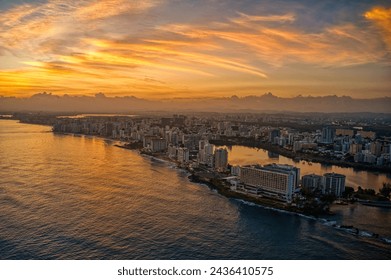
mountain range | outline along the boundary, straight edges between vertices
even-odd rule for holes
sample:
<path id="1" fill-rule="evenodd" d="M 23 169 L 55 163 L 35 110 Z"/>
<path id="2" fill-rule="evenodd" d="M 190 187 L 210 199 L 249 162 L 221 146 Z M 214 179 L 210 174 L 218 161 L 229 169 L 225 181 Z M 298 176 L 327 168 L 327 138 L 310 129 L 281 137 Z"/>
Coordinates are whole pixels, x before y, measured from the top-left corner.
<path id="1" fill-rule="evenodd" d="M 338 96 L 334 95 L 317 97 L 309 96 L 299 96 L 288 98 L 278 97 L 269 92 L 263 95 L 255 96 L 256 95 L 241 97 L 235 96 L 229 97 L 207 98 L 188 98 L 157 100 L 151 100 L 139 98 L 133 96 L 109 97 L 102 93 L 98 93 L 93 96 L 56 95 L 44 92 L 32 95 L 31 97 L 24 98 L 8 97 L 0 96 L 0 112 L 35 112 L 39 111 L 50 112 L 72 112 L 95 113 L 122 113 L 162 111 L 181 112 L 195 111 L 200 112 L 277 112 L 281 111 L 304 112 L 323 112 L 327 113 L 348 112 L 364 112 L 391 113 L 391 97 L 360 99 L 356 99 L 349 96 Z"/>

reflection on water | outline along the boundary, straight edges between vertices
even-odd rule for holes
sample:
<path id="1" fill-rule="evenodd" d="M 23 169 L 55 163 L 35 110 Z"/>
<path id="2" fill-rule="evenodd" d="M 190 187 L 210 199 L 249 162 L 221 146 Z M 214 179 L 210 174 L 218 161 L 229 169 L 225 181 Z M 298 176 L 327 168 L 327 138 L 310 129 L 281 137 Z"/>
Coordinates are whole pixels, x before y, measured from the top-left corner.
<path id="1" fill-rule="evenodd" d="M 334 229 L 316 220 L 254 206 L 224 197 L 201 185 L 190 183 L 185 173 L 163 162 L 140 156 L 137 152 L 118 148 L 101 139 L 48 133 L 50 127 L 22 124 L 9 120 L 0 122 L 0 259 L 387 259 L 391 258 L 390 245 L 385 242 L 362 238 Z M 391 237 L 391 230 L 384 225 L 379 233 Z"/>
<path id="2" fill-rule="evenodd" d="M 65 118 L 76 119 L 90 117 L 135 117 L 138 115 L 120 114 L 105 114 L 102 113 L 98 114 L 85 114 L 69 115 L 59 116 L 56 118 Z"/>
<path id="3" fill-rule="evenodd" d="M 380 189 L 385 182 L 391 183 L 391 175 L 387 175 L 382 173 L 369 172 L 365 171 L 356 171 L 352 168 L 347 168 L 323 164 L 303 161 L 296 162 L 289 158 L 282 156 L 277 156 L 274 154 L 262 149 L 251 148 L 242 146 L 228 146 L 229 154 L 229 163 L 233 165 L 263 164 L 277 163 L 293 165 L 300 168 L 301 172 L 301 175 L 305 175 L 313 173 L 321 175 L 328 172 L 332 172 L 344 174 L 346 177 L 346 185 L 354 187 L 362 186 L 364 188 L 372 188 L 376 190 Z"/>

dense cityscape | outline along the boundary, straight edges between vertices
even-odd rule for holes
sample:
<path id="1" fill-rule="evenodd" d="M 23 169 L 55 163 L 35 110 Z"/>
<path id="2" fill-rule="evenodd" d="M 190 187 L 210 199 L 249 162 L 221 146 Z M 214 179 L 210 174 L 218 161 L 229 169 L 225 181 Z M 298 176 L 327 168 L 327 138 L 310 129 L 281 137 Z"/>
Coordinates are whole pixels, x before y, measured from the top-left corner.
<path id="1" fill-rule="evenodd" d="M 309 0 L 249 1 L 184 0 L 178 1 L 81 0 L 0 0 L 0 260 L 8 260 L 0 268 L 0 279 L 50 279 L 59 274 L 70 279 L 100 279 L 126 276 L 187 279 L 194 276 L 200 279 L 288 278 L 311 279 L 315 277 L 364 279 L 388 275 L 386 262 L 391 257 L 391 0 L 313 1 Z M 64 262 L 48 265 L 47 260 L 92 260 L 84 263 Z M 377 260 L 376 266 L 361 262 L 341 262 L 337 260 Z M 299 260 L 320 260 L 310 265 Z M 333 260 L 326 269 L 322 260 Z M 100 260 L 119 260 L 105 263 Z M 44 260 L 31 263 L 26 260 Z"/>
<path id="2" fill-rule="evenodd" d="M 268 149 L 271 154 L 286 154 L 296 161 L 307 160 L 308 164 L 321 158 L 323 162 L 373 170 L 390 171 L 390 138 L 385 130 L 378 134 L 374 131 L 363 129 L 363 122 L 331 118 L 328 125 L 320 125 L 321 121 L 309 116 L 280 117 L 276 115 L 260 115 L 243 114 L 221 115 L 217 114 L 201 115 L 143 116 L 100 115 L 50 116 L 35 114 L 19 114 L 15 116 L 23 122 L 52 124 L 54 133 L 65 133 L 91 135 L 122 141 L 120 147 L 131 149 L 137 149 L 142 153 L 174 162 L 180 167 L 192 173 L 191 179 L 209 184 L 227 196 L 238 197 L 251 200 L 257 203 L 285 209 L 313 214 L 328 213 L 330 205 L 336 198 L 342 204 L 353 198 L 367 198 L 361 202 L 388 208 L 389 187 L 386 183 L 379 195 L 365 189 L 363 191 L 373 196 L 361 196 L 345 183 L 345 175 L 334 173 L 300 175 L 300 168 L 285 164 L 249 165 L 241 166 L 229 164 L 227 145 L 242 145 Z M 287 120 L 291 127 L 277 124 Z M 373 200 L 385 200 L 378 202 L 368 201 Z M 320 128 L 312 131 L 315 126 Z M 263 125 L 267 123 L 275 125 Z"/>

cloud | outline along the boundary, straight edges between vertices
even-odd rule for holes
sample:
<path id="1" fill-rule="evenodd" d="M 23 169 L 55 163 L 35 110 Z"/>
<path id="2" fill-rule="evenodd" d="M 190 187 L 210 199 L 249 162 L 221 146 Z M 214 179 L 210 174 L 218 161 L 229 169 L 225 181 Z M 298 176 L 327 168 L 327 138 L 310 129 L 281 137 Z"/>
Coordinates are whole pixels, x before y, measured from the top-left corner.
<path id="1" fill-rule="evenodd" d="M 372 9 L 366 12 L 365 11 L 364 17 L 368 20 L 374 23 L 375 25 L 380 31 L 383 37 L 383 39 L 387 46 L 389 52 L 391 52 L 391 8 L 379 7 L 373 7 Z"/>
<path id="2" fill-rule="evenodd" d="M 170 24 L 158 28 L 162 30 L 180 35 L 185 39 L 197 39 L 212 42 L 220 41 L 222 47 L 228 42 L 247 48 L 261 63 L 279 67 L 291 63 L 308 63 L 325 67 L 332 66 L 336 67 L 377 62 L 383 62 L 387 51 L 383 48 L 378 36 L 369 29 L 364 29 L 353 24 L 336 25 L 327 27 L 316 33 L 308 32 L 293 25 L 295 18 L 293 14 L 261 16 L 251 16 L 241 13 L 238 18 L 232 18 L 227 22 L 214 23 L 207 26 L 202 25 Z"/>
<path id="3" fill-rule="evenodd" d="M 42 54 L 43 51 L 50 55 L 50 49 L 42 49 L 38 46 L 49 45 L 46 41 L 51 41 L 51 45 L 55 48 L 63 44 L 64 40 L 70 40 L 70 43 L 76 43 L 81 37 L 88 36 L 95 36 L 99 33 L 101 28 L 109 24 L 103 20 L 122 14 L 129 15 L 142 12 L 155 6 L 158 2 L 157 0 L 134 1 L 118 0 L 93 1 L 91 0 L 72 0 L 68 1 L 54 0 L 50 0 L 46 3 L 24 4 L 2 12 L 0 19 L 0 36 L 2 47 L 9 49 L 18 54 L 22 51 Z M 57 41 L 61 44 L 52 44 Z"/>
<path id="4" fill-rule="evenodd" d="M 23 62 L 24 68 L 0 71 L 0 88 L 6 88 L 10 93 L 14 84 L 14 90 L 25 91 L 43 87 L 84 93 L 92 88 L 99 90 L 109 89 L 124 92 L 131 88 L 143 94 L 154 94 L 159 95 L 192 92 L 200 95 L 207 94 L 209 86 L 216 92 L 223 92 L 250 89 L 255 92 L 257 88 L 264 88 L 271 83 L 277 84 L 281 81 L 274 81 L 276 70 L 294 66 L 311 69 L 372 64 L 389 65 L 390 39 L 390 9 L 379 7 L 372 8 L 363 14 L 361 10 L 358 16 L 364 15 L 366 22 L 331 22 L 315 29 L 303 26 L 301 11 L 290 4 L 288 9 L 276 9 L 272 12 L 257 7 L 240 9 L 241 5 L 236 3 L 231 10 L 218 9 L 219 5 L 227 7 L 225 3 L 210 3 L 218 13 L 213 17 L 207 5 L 194 7 L 192 3 L 182 3 L 159 0 L 136 1 L 120 0 L 95 1 L 91 0 L 49 0 L 45 2 L 18 5 L 0 12 L 0 56 L 6 54 L 9 61 L 11 57 L 18 63 L 7 63 L 18 67 Z M 306 81 L 308 85 L 314 82 Z"/>
<path id="5" fill-rule="evenodd" d="M 263 16 L 257 15 L 248 15 L 244 13 L 239 12 L 237 13 L 241 16 L 240 17 L 232 18 L 231 21 L 237 24 L 244 25 L 248 25 L 249 23 L 256 22 L 291 22 L 295 21 L 295 15 L 291 13 L 286 14 L 282 15 L 270 15 L 266 16 L 262 15 Z"/>
<path id="6" fill-rule="evenodd" d="M 115 0 L 107 0 L 103 1 L 91 1 L 85 5 L 81 6 L 76 12 L 77 17 L 81 18 L 83 20 L 93 20 L 106 18 L 122 14 L 135 13 L 139 13 L 144 11 L 157 5 L 158 1 L 153 1 L 149 0 L 141 1 Z"/>

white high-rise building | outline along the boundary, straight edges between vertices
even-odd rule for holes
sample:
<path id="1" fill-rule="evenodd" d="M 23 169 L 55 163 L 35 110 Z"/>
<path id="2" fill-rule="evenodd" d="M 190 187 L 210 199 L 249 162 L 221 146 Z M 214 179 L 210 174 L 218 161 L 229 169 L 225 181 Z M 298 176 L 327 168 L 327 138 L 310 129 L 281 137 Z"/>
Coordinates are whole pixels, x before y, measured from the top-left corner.
<path id="1" fill-rule="evenodd" d="M 198 162 L 202 164 L 206 164 L 205 151 L 205 145 L 209 144 L 208 140 L 200 140 L 199 143 L 198 161 Z"/>
<path id="2" fill-rule="evenodd" d="M 200 149 L 202 146 L 203 148 L 199 150 L 198 159 L 199 159 L 199 163 L 204 164 L 210 167 L 213 167 L 214 163 L 214 153 L 215 147 L 213 144 L 207 143 L 205 143 L 201 144 L 203 145 L 199 144 Z"/>
<path id="3" fill-rule="evenodd" d="M 326 194 L 333 194 L 338 197 L 340 197 L 345 190 L 345 182 L 346 176 L 341 174 L 333 173 L 325 173 L 323 176 L 323 183 L 322 181 L 323 189 L 323 193 Z"/>
<path id="4" fill-rule="evenodd" d="M 177 149 L 177 156 L 178 156 L 177 158 L 180 163 L 188 163 L 189 161 L 189 150 L 186 148 L 181 147 Z"/>
<path id="5" fill-rule="evenodd" d="M 214 157 L 214 165 L 215 169 L 219 172 L 223 172 L 226 171 L 228 164 L 228 152 L 226 148 L 219 148 L 215 150 Z"/>
<path id="6" fill-rule="evenodd" d="M 167 147 L 167 143 L 165 139 L 153 138 L 152 137 L 150 147 L 151 145 L 151 151 L 154 152 L 160 152 L 165 151 Z"/>
<path id="7" fill-rule="evenodd" d="M 264 167 L 256 166 L 247 166 L 241 167 L 240 174 L 240 181 L 245 184 L 245 189 L 254 194 L 267 196 L 288 202 L 292 202 L 292 195 L 298 183 L 297 177 L 300 173 L 299 169 L 292 166 L 269 165 Z"/>

